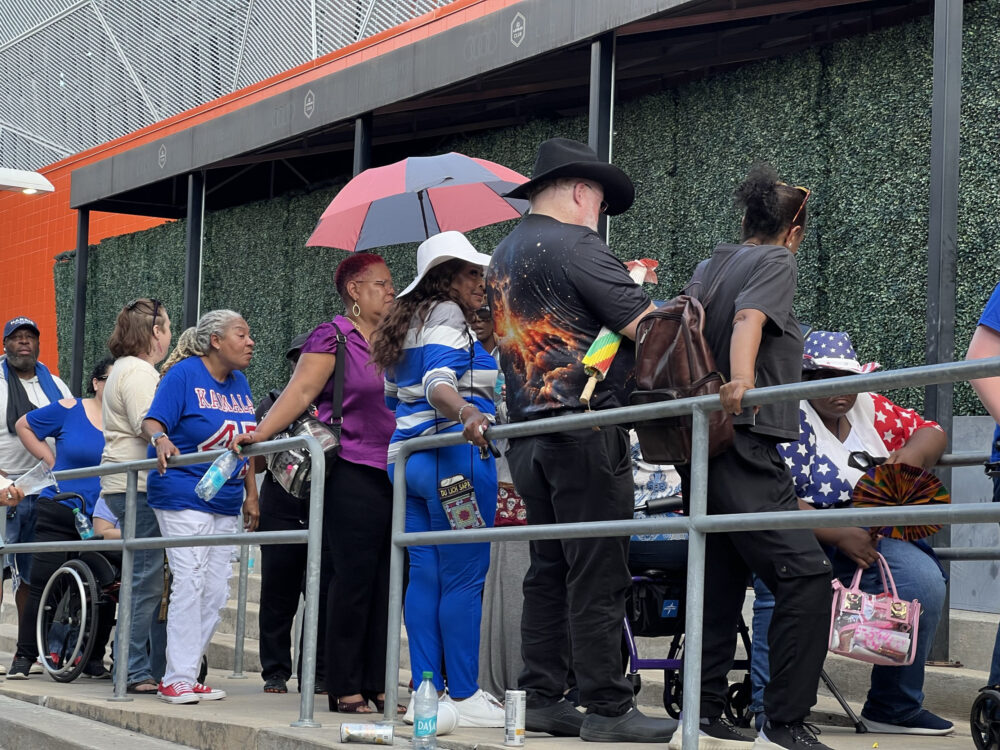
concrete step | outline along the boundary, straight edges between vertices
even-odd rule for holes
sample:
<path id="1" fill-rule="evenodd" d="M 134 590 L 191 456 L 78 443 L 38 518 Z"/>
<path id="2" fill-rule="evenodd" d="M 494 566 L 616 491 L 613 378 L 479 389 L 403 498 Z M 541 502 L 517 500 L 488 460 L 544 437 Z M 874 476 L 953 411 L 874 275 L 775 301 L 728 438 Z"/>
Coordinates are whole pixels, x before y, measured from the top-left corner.
<path id="1" fill-rule="evenodd" d="M 3 750 L 167 750 L 190 747 L 137 733 L 96 721 L 90 720 L 61 711 L 8 697 L 0 696 L 0 734 Z"/>
<path id="2" fill-rule="evenodd" d="M 228 680 L 225 674 L 211 669 L 207 682 L 228 693 L 226 700 L 196 705 L 173 706 L 149 697 L 128 696 L 131 700 L 122 703 L 111 700 L 111 686 L 109 682 L 82 681 L 62 685 L 42 676 L 23 681 L 0 681 L 0 701 L 10 701 L 14 708 L 0 702 L 0 746 L 4 750 L 100 748 L 115 750 L 126 747 L 145 748 L 191 747 L 201 750 L 305 750 L 346 747 L 339 743 L 339 715 L 329 713 L 325 696 L 315 696 L 315 728 L 298 728 L 289 726 L 300 717 L 300 696 L 294 689 L 285 695 L 264 694 L 258 674 L 243 680 Z M 39 706 L 79 717 L 80 721 L 101 722 L 108 733 L 139 733 L 160 743 L 147 745 L 137 742 L 133 745 L 103 744 L 83 745 L 9 744 L 2 717 L 34 710 Z M 449 750 L 472 750 L 478 743 L 478 730 L 469 730 L 466 737 L 459 738 L 460 733 L 441 741 L 440 746 Z M 490 733 L 491 744 L 499 748 L 503 730 L 484 730 Z M 396 726 L 401 745 L 410 733 L 410 727 Z M 61 719 L 57 716 L 45 722 L 56 731 L 61 725 Z M 9 654 L 0 653 L 0 659 L 9 660 Z M 371 715 L 370 720 L 377 720 L 381 716 Z M 354 722 L 358 717 L 345 717 Z"/>
<path id="3" fill-rule="evenodd" d="M 245 633 L 246 638 L 255 640 L 259 639 L 259 619 L 260 605 L 248 601 L 246 606 Z M 238 608 L 236 600 L 231 600 L 222 611 L 221 620 L 217 632 L 231 634 L 235 634 L 236 630 Z"/>

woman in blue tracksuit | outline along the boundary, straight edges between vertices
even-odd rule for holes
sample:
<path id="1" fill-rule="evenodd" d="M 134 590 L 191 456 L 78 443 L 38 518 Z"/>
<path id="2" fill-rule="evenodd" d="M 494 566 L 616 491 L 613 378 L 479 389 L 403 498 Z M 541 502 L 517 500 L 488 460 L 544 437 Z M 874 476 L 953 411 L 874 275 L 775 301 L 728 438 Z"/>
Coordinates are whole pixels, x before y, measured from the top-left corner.
<path id="1" fill-rule="evenodd" d="M 491 258 L 477 252 L 460 232 L 446 232 L 428 239 L 418 250 L 416 279 L 397 297 L 394 307 L 384 315 L 372 341 L 372 360 L 386 375 L 386 403 L 396 414 L 396 428 L 388 447 L 388 471 L 391 479 L 400 445 L 409 438 L 440 433 L 462 432 L 469 443 L 412 454 L 406 465 L 406 532 L 471 528 L 493 525 L 497 493 L 496 464 L 487 449 L 483 433 L 494 420 L 493 392 L 497 373 L 496 361 L 481 346 L 469 325 L 471 317 L 485 302 L 484 271 Z M 498 700 L 478 687 L 478 660 L 483 582 L 489 565 L 489 543 L 410 547 L 410 581 L 406 592 L 405 615 L 413 676 L 431 670 L 438 690 L 443 691 L 442 666 L 448 675 L 448 694 L 443 700 L 453 701 L 459 713 L 459 726 L 503 727 L 504 711 Z M 405 720 L 412 722 L 412 701 Z"/>

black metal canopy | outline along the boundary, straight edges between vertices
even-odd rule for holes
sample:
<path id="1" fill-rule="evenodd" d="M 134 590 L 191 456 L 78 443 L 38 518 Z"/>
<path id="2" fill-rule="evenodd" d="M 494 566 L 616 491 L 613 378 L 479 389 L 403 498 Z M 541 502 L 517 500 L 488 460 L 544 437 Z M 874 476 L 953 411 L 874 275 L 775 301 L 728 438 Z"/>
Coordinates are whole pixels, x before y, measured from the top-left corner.
<path id="1" fill-rule="evenodd" d="M 221 116 L 76 170 L 72 178 L 71 207 L 172 218 L 187 216 L 189 172 L 205 171 L 205 209 L 213 210 L 271 197 L 293 190 L 315 188 L 352 174 L 356 117 L 370 116 L 373 165 L 385 164 L 416 152 L 434 151 L 438 143 L 455 134 L 519 124 L 538 116 L 558 117 L 588 112 L 591 42 L 603 33 L 615 33 L 615 98 L 621 102 L 759 59 L 781 55 L 909 20 L 931 12 L 930 0 L 549 0 L 528 0 L 516 5 L 332 73 Z"/>

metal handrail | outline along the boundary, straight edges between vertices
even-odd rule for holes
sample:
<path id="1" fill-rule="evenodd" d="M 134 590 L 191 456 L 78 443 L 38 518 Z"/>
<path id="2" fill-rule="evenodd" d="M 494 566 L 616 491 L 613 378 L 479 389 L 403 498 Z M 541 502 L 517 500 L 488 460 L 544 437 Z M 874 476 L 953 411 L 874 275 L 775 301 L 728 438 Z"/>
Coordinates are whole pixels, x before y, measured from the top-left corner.
<path id="1" fill-rule="evenodd" d="M 685 746 L 697 747 L 699 727 L 702 635 L 700 628 L 704 605 L 705 534 L 773 528 L 826 528 L 853 525 L 891 525 L 908 522 L 953 524 L 1000 521 L 1000 504 L 958 508 L 949 506 L 913 508 L 837 509 L 806 515 L 797 511 L 715 515 L 707 515 L 708 451 L 708 413 L 722 408 L 718 396 L 711 395 L 680 400 L 623 407 L 490 427 L 485 434 L 488 439 L 515 438 L 691 414 L 693 431 L 689 509 L 687 516 L 468 530 L 405 533 L 406 461 L 415 452 L 464 443 L 463 434 L 456 432 L 414 438 L 401 443 L 394 467 L 387 654 L 385 720 L 393 720 L 397 706 L 402 604 L 403 547 L 419 545 L 595 537 L 664 532 L 688 532 L 688 569 L 686 599 L 684 693 L 687 707 L 682 740 Z M 742 400 L 743 407 L 829 396 L 952 382 L 1000 375 L 1000 357 L 963 362 L 952 362 L 856 376 L 766 387 L 747 391 Z M 974 460 L 971 454 L 958 454 L 951 465 L 967 465 Z"/>
<path id="2" fill-rule="evenodd" d="M 299 719 L 290 725 L 296 727 L 320 727 L 314 718 L 316 652 L 318 631 L 318 612 L 324 481 L 312 481 L 309 502 L 310 525 L 306 531 L 247 532 L 210 536 L 135 538 L 135 524 L 138 472 L 158 469 L 156 458 L 55 472 L 56 481 L 127 473 L 125 516 L 121 540 L 89 540 L 0 545 L 4 553 L 25 553 L 67 551 L 121 551 L 122 559 L 117 630 L 124 635 L 118 642 L 114 666 L 114 694 L 110 701 L 131 701 L 126 692 L 129 643 L 132 615 L 132 573 L 135 550 L 173 547 L 266 544 L 307 543 L 306 583 Z M 278 439 L 252 445 L 242 451 L 245 456 L 264 455 L 294 448 L 305 449 L 310 457 L 312 477 L 324 478 L 325 474 L 325 456 L 319 442 L 311 436 Z M 170 457 L 167 468 L 210 462 L 227 451 L 222 449 Z M 237 674 L 242 670 L 241 655 L 233 672 Z M 241 556 L 241 566 L 245 567 L 245 556 Z M 239 606 L 245 612 L 245 600 Z"/>

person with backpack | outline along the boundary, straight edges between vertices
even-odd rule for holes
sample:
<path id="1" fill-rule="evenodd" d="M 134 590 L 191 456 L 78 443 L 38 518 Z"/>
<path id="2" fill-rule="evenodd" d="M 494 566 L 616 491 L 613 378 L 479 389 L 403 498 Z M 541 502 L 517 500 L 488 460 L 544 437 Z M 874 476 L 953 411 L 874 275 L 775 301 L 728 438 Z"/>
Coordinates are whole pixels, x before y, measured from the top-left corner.
<path id="1" fill-rule="evenodd" d="M 831 600 L 831 567 L 811 529 L 715 533 L 707 535 L 705 587 L 708 598 L 704 613 L 700 717 L 702 734 L 726 741 L 725 748 L 824 749 L 805 719 L 816 700 L 817 686 L 825 655 Z M 721 243 L 695 273 L 714 293 L 706 306 L 704 336 L 725 382 L 719 391 L 723 409 L 733 415 L 733 444 L 708 461 L 708 514 L 749 513 L 799 509 L 791 477 L 776 445 L 799 439 L 797 400 L 743 409 L 742 398 L 750 389 L 800 381 L 804 338 L 792 310 L 797 281 L 796 255 L 804 235 L 810 190 L 781 183 L 773 167 L 758 164 L 734 193 L 737 203 L 744 209 L 741 244 Z M 728 687 L 727 677 L 736 649 L 735 633 L 751 571 L 775 593 L 776 605 L 769 635 L 771 680 L 763 696 L 767 721 L 756 742 L 736 731 L 722 716 Z M 690 466 L 680 467 L 684 497 L 690 497 Z M 680 747 L 680 728 L 670 747 Z"/>
<path id="2" fill-rule="evenodd" d="M 507 195 L 530 200 L 530 211 L 497 247 L 486 279 L 511 423 L 582 412 L 580 398 L 588 378 L 581 360 L 604 326 L 634 340 L 637 322 L 655 307 L 597 233 L 600 216 L 622 214 L 634 203 L 634 185 L 621 169 L 600 159 L 586 144 L 557 137 L 540 144 L 531 179 Z M 526 729 L 605 742 L 666 742 L 672 735 L 677 722 L 645 716 L 633 705 L 633 688 L 625 678 L 620 649 L 626 592 L 630 582 L 627 564 L 628 536 L 591 539 L 536 540 L 529 543 L 530 566 L 523 585 L 522 652 L 524 667 L 518 682 L 527 694 Z M 525 501 L 528 525 L 630 519 L 633 513 L 633 486 L 628 434 L 622 426 L 589 428 L 512 439 L 507 456 L 515 485 Z M 627 377 L 635 362 L 623 346 L 591 398 L 591 409 L 606 409 L 626 404 Z M 585 716 L 564 699 L 567 672 L 572 666 Z"/>

